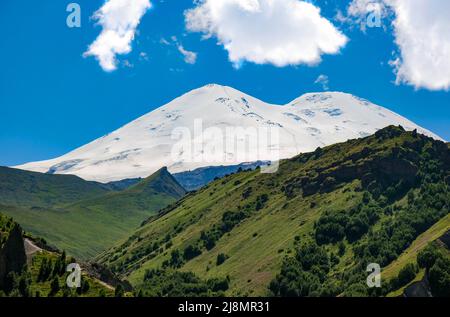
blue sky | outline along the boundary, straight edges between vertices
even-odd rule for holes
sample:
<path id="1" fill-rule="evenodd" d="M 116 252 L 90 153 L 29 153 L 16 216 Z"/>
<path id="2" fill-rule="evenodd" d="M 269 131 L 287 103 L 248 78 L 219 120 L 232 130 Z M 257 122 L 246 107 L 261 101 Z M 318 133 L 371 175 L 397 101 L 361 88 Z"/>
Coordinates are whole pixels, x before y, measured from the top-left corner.
<path id="1" fill-rule="evenodd" d="M 334 20 L 337 10 L 345 11 L 348 1 L 314 1 L 315 5 L 322 9 L 322 15 L 327 18 L 350 40 L 336 55 L 322 55 L 322 62 L 314 66 L 303 65 L 279 67 L 269 64 L 263 66 L 244 61 L 238 70 L 229 60 L 227 51 L 214 38 L 202 39 L 202 34 L 186 30 L 183 12 L 193 7 L 192 1 L 169 0 L 152 2 L 152 8 L 143 16 L 129 54 L 118 56 L 119 64 L 116 71 L 106 73 L 94 58 L 81 56 L 102 30 L 90 17 L 105 2 L 101 0 L 80 0 L 82 23 L 81 28 L 67 28 L 66 23 L 66 5 L 72 1 L 34 0 L 2 0 L 0 4 L 0 25 L 2 44 L 0 51 L 0 165 L 13 165 L 56 157 L 112 131 L 159 106 L 190 90 L 209 83 L 228 85 L 268 102 L 284 104 L 307 92 L 322 91 L 322 86 L 314 83 L 321 73 L 329 77 L 329 90 L 349 92 L 395 111 L 446 139 L 450 140 L 450 93 L 444 90 L 432 91 L 403 84 L 395 85 L 395 73 L 388 62 L 393 58 L 392 52 L 397 49 L 389 18 L 383 19 L 384 28 L 371 28 L 362 33 L 357 25 L 343 24 Z M 186 50 L 198 53 L 195 64 L 187 64 L 172 39 L 173 35 Z M 171 45 L 160 43 L 165 38 Z M 142 58 L 141 53 L 145 53 L 148 58 Z"/>

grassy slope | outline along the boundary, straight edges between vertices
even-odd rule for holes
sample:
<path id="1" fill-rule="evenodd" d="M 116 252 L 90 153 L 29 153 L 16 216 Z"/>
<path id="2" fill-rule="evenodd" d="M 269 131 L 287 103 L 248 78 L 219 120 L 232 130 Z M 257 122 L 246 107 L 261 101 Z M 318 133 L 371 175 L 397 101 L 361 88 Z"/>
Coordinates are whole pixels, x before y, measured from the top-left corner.
<path id="1" fill-rule="evenodd" d="M 399 275 L 400 270 L 410 263 L 415 264 L 417 263 L 417 254 L 432 242 L 438 239 L 450 229 L 450 215 L 447 215 L 422 234 L 393 262 L 383 269 L 382 274 L 384 280 L 388 281 Z M 415 278 L 415 279 L 402 287 L 388 294 L 387 297 L 396 297 L 401 296 L 406 288 L 410 285 L 423 279 L 425 273 L 425 269 L 420 269 Z M 442 245 L 442 250 L 449 254 L 450 252 Z"/>
<path id="2" fill-rule="evenodd" d="M 193 271 L 203 278 L 231 276 L 231 285 L 228 295 L 266 295 L 268 284 L 279 270 L 283 257 L 292 251 L 295 237 L 303 239 L 312 232 L 314 222 L 325 210 L 346 210 L 361 201 L 362 192 L 356 189 L 361 185 L 359 180 L 348 181 L 345 185 L 308 196 L 294 195 L 287 197 L 283 192 L 283 185 L 291 183 L 306 176 L 312 176 L 312 181 L 317 171 L 332 172 L 343 166 L 363 166 L 368 160 L 382 157 L 397 145 L 414 139 L 413 135 L 404 133 L 398 137 L 378 142 L 372 137 L 329 147 L 320 154 L 305 154 L 291 160 L 282 162 L 279 173 L 269 175 L 261 175 L 258 171 L 235 174 L 214 182 L 196 193 L 187 196 L 170 209 L 165 210 L 160 217 L 151 219 L 123 244 L 110 250 L 99 257 L 100 261 L 109 265 L 136 285 L 141 282 L 146 269 L 157 268 L 170 258 L 170 253 L 175 249 L 183 251 L 185 247 L 196 243 L 202 231 L 206 231 L 219 222 L 225 212 L 240 210 L 249 204 L 253 207 L 258 195 L 269 194 L 269 200 L 264 208 L 251 214 L 230 232 L 219 239 L 215 247 L 211 251 L 202 250 L 202 254 L 182 266 L 180 270 Z M 347 249 L 334 271 L 341 272 L 352 266 L 354 260 L 351 248 Z M 216 258 L 219 253 L 225 253 L 229 258 L 220 266 L 216 266 Z M 247 198 L 243 198 L 243 192 L 250 187 L 254 188 L 252 194 Z M 155 253 L 151 247 L 156 242 L 160 249 Z M 399 205 L 406 204 L 403 198 L 395 202 Z M 371 152 L 367 153 L 365 148 L 370 145 Z M 385 220 L 383 215 L 376 227 Z M 331 245 L 326 247 L 333 250 L 337 247 Z"/>
<path id="3" fill-rule="evenodd" d="M 445 232 L 449 230 L 450 226 L 450 215 L 447 215 L 422 234 L 413 242 L 409 248 L 404 251 L 400 257 L 399 257 L 385 268 L 383 270 L 382 274 L 385 279 L 389 280 L 398 275 L 401 269 L 409 263 L 415 263 L 417 255 L 421 250 L 427 246 L 430 242 L 435 240 L 442 236 Z"/>
<path id="4" fill-rule="evenodd" d="M 6 242 L 9 236 L 10 232 L 13 227 L 14 223 L 13 222 L 10 218 L 5 216 L 0 213 L 0 250 Z"/>
<path id="5" fill-rule="evenodd" d="M 12 217 L 28 231 L 38 236 L 44 237 L 49 243 L 65 250 L 70 254 L 83 259 L 92 257 L 122 239 L 127 237 L 142 221 L 162 208 L 175 201 L 183 195 L 184 191 L 165 169 L 162 169 L 140 183 L 122 192 L 108 192 L 102 195 L 97 195 L 92 198 L 93 192 L 88 199 L 65 204 L 61 203 L 51 207 L 44 206 L 40 207 L 4 206 L 0 199 L 0 211 Z M 30 193 L 25 191 L 26 201 L 38 201 Z M 41 196 L 46 187 L 41 185 L 35 195 Z M 56 175 L 48 175 L 52 177 L 60 177 Z"/>
<path id="6" fill-rule="evenodd" d="M 0 204 L 4 205 L 28 207 L 54 207 L 79 200 L 86 199 L 101 195 L 109 191 L 105 185 L 98 183 L 85 181 L 77 176 L 67 175 L 54 175 L 32 172 L 4 167 L 0 167 Z"/>
<path id="7" fill-rule="evenodd" d="M 182 251 L 186 246 L 193 244 L 198 240 L 202 230 L 207 231 L 222 218 L 225 211 L 237 211 L 247 204 L 253 204 L 257 196 L 266 193 L 270 197 L 266 206 L 243 221 L 228 234 L 220 238 L 215 248 L 209 251 L 203 250 L 202 254 L 182 266 L 181 270 L 193 271 L 203 278 L 231 276 L 231 285 L 227 295 L 266 295 L 268 284 L 279 270 L 283 257 L 293 249 L 293 242 L 296 236 L 305 236 L 311 234 L 315 221 L 326 210 L 345 210 L 356 205 L 361 199 L 362 193 L 356 189 L 360 186 L 360 180 L 354 180 L 336 188 L 330 192 L 317 193 L 310 196 L 294 195 L 288 199 L 280 188 L 296 179 L 309 176 L 314 177 L 316 171 L 334 172 L 338 167 L 356 165 L 361 166 L 366 162 L 366 157 L 378 158 L 383 156 L 399 143 L 413 140 L 412 135 L 405 133 L 398 137 L 377 142 L 373 137 L 351 141 L 326 148 L 320 155 L 309 153 L 287 161 L 282 162 L 279 173 L 267 175 L 261 174 L 257 171 L 239 173 L 214 182 L 201 190 L 182 199 L 173 209 L 143 226 L 125 243 L 110 250 L 99 257 L 100 261 L 107 264 L 127 278 L 135 285 L 141 282 L 146 269 L 159 268 L 165 260 L 169 259 L 171 251 L 177 249 Z M 352 252 L 349 247 L 338 266 L 340 272 L 352 265 Z M 219 253 L 224 253 L 229 257 L 221 266 L 216 266 L 216 258 Z M 156 242 L 160 245 L 162 252 L 143 252 Z M 253 193 L 245 200 L 242 194 L 249 187 L 253 187 Z M 365 152 L 368 145 L 371 150 L 371 154 Z"/>
<path id="8" fill-rule="evenodd" d="M 424 278 L 425 274 L 425 269 L 420 269 L 415 278 L 410 282 L 406 285 L 394 291 L 393 291 L 386 295 L 386 297 L 399 297 L 403 296 L 405 289 L 412 284 L 420 281 Z"/>
<path id="9" fill-rule="evenodd" d="M 55 263 L 60 256 L 60 254 L 43 250 L 41 250 L 34 254 L 31 259 L 28 260 L 27 267 L 30 274 L 31 281 L 30 286 L 30 292 L 31 296 L 36 296 L 37 292 L 41 296 L 47 296 L 51 289 L 51 280 L 43 281 L 38 281 L 38 276 L 41 265 L 44 258 L 48 261 Z M 106 285 L 95 278 L 84 273 L 81 278 L 88 282 L 90 286 L 89 290 L 79 296 L 86 297 L 98 297 L 102 291 L 105 296 L 114 296 L 114 289 L 111 287 Z M 9 231 L 16 223 L 10 218 L 0 213 L 0 248 L 2 247 L 1 242 L 7 236 Z M 60 286 L 65 286 L 66 278 L 69 273 L 66 273 L 59 277 L 58 276 Z M 63 291 L 61 290 L 53 296 L 63 296 Z M 25 235 L 30 236 L 29 234 L 25 233 Z"/>
<path id="10" fill-rule="evenodd" d="M 41 265 L 44 258 L 55 263 L 59 255 L 45 251 L 41 251 L 32 257 L 29 269 L 30 270 L 32 282 L 30 288 L 31 296 L 36 296 L 37 293 L 41 297 L 47 296 L 51 290 L 51 279 L 44 281 L 38 281 L 38 276 Z M 114 297 L 114 288 L 107 286 L 103 283 L 95 278 L 82 273 L 82 278 L 89 283 L 89 289 L 85 294 L 77 295 L 74 290 L 71 296 L 88 297 L 99 297 L 103 291 L 105 297 Z M 63 296 L 63 291 L 62 287 L 66 284 L 67 274 L 58 277 L 60 288 L 62 289 L 52 296 L 59 297 Z"/>
<path id="11" fill-rule="evenodd" d="M 430 229 L 433 233 L 427 231 L 416 240 L 412 248 L 408 248 L 407 252 L 401 256 L 401 260 L 402 264 L 406 265 L 409 263 L 417 264 L 416 259 L 417 253 L 431 243 L 436 243 L 440 252 L 450 259 L 450 250 L 441 242 L 435 240 L 440 237 L 434 233 L 441 232 L 443 233 L 449 230 L 450 226 L 448 223 L 448 216 L 447 220 L 441 221 Z M 426 271 L 425 269 L 421 268 L 413 280 L 400 288 L 389 293 L 386 297 L 394 297 L 403 296 L 405 289 L 412 284 L 416 282 L 420 281 L 424 278 Z M 422 244 L 419 240 L 423 240 L 424 235 L 428 234 L 430 235 L 430 240 L 426 243 Z M 443 227 L 445 221 L 447 221 L 446 230 L 441 231 L 442 225 Z M 397 269 L 398 270 L 404 267 L 404 266 L 395 265 L 394 270 Z M 392 273 L 392 269 L 389 267 L 387 267 L 388 273 Z M 386 279 L 393 277 L 388 275 Z M 417 248 L 417 251 L 412 249 Z M 415 256 L 411 256 L 412 253 Z"/>

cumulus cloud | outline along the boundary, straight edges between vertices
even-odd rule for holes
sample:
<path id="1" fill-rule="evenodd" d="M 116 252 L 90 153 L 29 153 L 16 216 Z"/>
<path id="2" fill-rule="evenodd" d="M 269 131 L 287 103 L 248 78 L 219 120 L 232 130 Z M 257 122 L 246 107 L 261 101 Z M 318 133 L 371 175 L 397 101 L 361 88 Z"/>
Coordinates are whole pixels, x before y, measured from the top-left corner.
<path id="1" fill-rule="evenodd" d="M 324 91 L 325 89 L 325 91 L 329 90 L 329 77 L 326 75 L 322 74 L 320 75 L 319 75 L 317 79 L 316 79 L 314 83 L 317 84 L 321 85 Z"/>
<path id="2" fill-rule="evenodd" d="M 397 0 L 395 1 L 390 1 L 392 6 L 395 11 L 396 17 L 393 23 L 395 30 L 395 41 L 400 51 L 400 56 L 396 63 L 397 83 L 406 83 L 414 86 L 417 88 L 426 88 L 430 90 L 448 90 L 450 87 L 450 1 L 446 0 L 413 0 L 403 1 Z"/>
<path id="3" fill-rule="evenodd" d="M 117 62 L 116 55 L 127 54 L 131 52 L 131 43 L 135 37 L 136 29 L 139 24 L 142 17 L 151 6 L 150 0 L 108 0 L 99 10 L 95 12 L 93 18 L 97 20 L 98 24 L 102 26 L 102 30 L 100 34 L 83 55 L 84 56 L 94 56 L 98 61 L 103 70 L 108 71 L 114 71 L 117 67 Z"/>
<path id="4" fill-rule="evenodd" d="M 321 16 L 319 8 L 306 1 L 290 0 L 203 0 L 198 2 L 195 8 L 185 11 L 186 28 L 190 31 L 203 33 L 206 38 L 216 37 L 218 41 L 228 52 L 230 61 L 236 66 L 245 61 L 260 64 L 271 64 L 281 67 L 289 65 L 308 64 L 315 64 L 320 62 L 322 54 L 337 54 L 347 42 L 347 38 L 328 20 Z"/>
<path id="5" fill-rule="evenodd" d="M 371 0 L 353 0 L 348 9 L 349 15 L 361 18 L 368 14 L 373 3 L 379 4 L 383 9 L 383 17 L 388 10 L 394 15 L 392 24 L 394 30 L 395 42 L 398 48 L 399 57 L 390 63 L 394 67 L 397 85 L 402 83 L 414 86 L 416 89 L 421 88 L 432 90 L 449 90 L 450 86 L 450 1 L 446 0 Z"/>

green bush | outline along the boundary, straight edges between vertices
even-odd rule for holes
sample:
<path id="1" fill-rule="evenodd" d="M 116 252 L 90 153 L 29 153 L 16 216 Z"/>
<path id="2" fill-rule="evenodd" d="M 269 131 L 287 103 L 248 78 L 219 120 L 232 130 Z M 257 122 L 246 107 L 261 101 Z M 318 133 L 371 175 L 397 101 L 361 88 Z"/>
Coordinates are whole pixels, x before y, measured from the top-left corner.
<path id="1" fill-rule="evenodd" d="M 183 253 L 184 258 L 187 262 L 188 261 L 200 255 L 202 252 L 198 245 L 190 245 L 186 247 Z"/>
<path id="2" fill-rule="evenodd" d="M 419 267 L 429 269 L 433 266 L 440 255 L 439 251 L 437 247 L 434 243 L 431 243 L 418 253 L 417 258 L 417 262 L 419 266 Z"/>
<path id="3" fill-rule="evenodd" d="M 415 265 L 411 263 L 410 263 L 401 269 L 398 275 L 397 279 L 397 283 L 398 283 L 397 287 L 400 287 L 406 285 L 414 279 L 417 273 L 417 269 Z"/>
<path id="4" fill-rule="evenodd" d="M 434 264 L 430 269 L 429 274 L 429 280 L 430 286 L 433 296 L 440 297 L 450 297 L 450 258 L 442 256 L 438 258 Z"/>
<path id="5" fill-rule="evenodd" d="M 223 253 L 221 253 L 217 255 L 216 265 L 218 266 L 224 263 L 228 257 Z"/>

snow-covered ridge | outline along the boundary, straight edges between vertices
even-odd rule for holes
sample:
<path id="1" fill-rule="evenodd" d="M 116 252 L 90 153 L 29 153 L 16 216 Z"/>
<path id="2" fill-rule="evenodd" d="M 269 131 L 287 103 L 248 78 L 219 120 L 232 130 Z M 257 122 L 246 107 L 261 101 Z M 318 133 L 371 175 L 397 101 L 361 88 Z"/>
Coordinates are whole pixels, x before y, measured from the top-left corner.
<path id="1" fill-rule="evenodd" d="M 201 119 L 203 130 L 214 126 L 223 129 L 230 127 L 258 128 L 275 127 L 279 130 L 280 141 L 278 149 L 279 158 L 288 158 L 302 152 L 312 151 L 319 146 L 325 146 L 350 139 L 367 136 L 389 125 L 401 125 L 407 130 L 417 129 L 417 131 L 440 140 L 438 136 L 391 111 L 349 94 L 339 92 L 309 93 L 302 96 L 285 105 L 277 105 L 269 104 L 232 88 L 213 84 L 193 90 L 156 109 L 109 134 L 60 157 L 51 160 L 29 163 L 16 167 L 23 169 L 47 173 L 74 174 L 88 180 L 106 182 L 130 178 L 146 177 L 165 165 L 171 173 L 176 173 L 191 170 L 200 167 L 215 165 L 233 165 L 241 163 L 238 153 L 232 152 L 223 153 L 227 160 L 220 162 L 199 161 L 193 162 L 181 158 L 174 158 L 172 151 L 177 140 L 171 137 L 175 129 L 182 127 L 194 131 L 194 121 Z M 217 139 L 203 140 L 205 147 L 214 146 L 218 143 Z M 273 157 L 257 157 L 257 160 L 269 160 Z M 245 151 L 255 151 L 259 150 L 251 147 Z"/>

